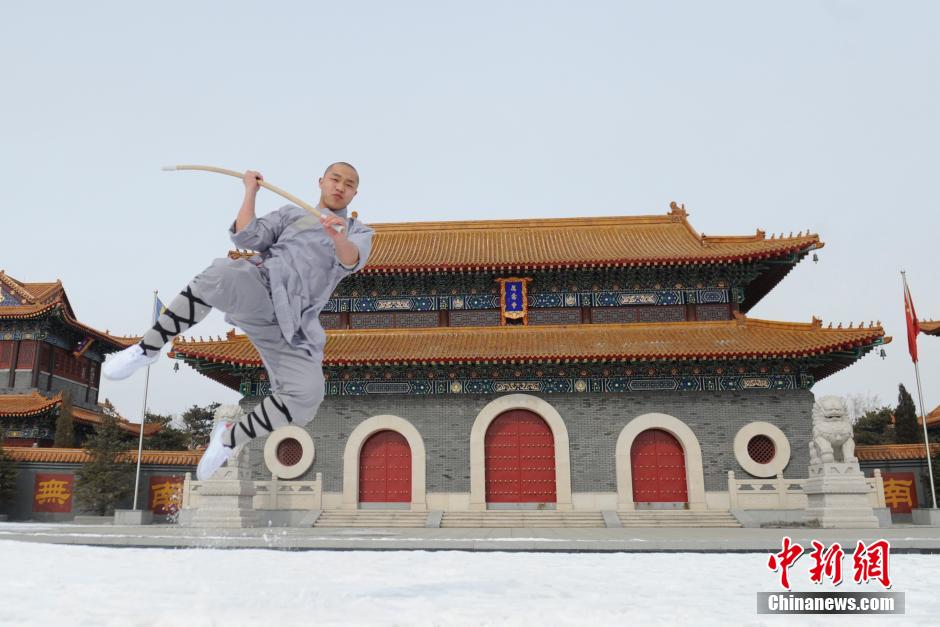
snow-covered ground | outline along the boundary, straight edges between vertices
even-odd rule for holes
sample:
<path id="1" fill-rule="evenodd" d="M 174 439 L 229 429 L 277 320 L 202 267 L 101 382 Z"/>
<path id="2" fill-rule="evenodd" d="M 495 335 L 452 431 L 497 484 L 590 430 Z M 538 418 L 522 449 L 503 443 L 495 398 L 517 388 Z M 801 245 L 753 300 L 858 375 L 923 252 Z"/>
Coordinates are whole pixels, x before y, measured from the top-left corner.
<path id="1" fill-rule="evenodd" d="M 765 616 L 756 615 L 756 591 L 778 591 L 778 576 L 767 569 L 767 554 L 625 553 L 487 553 L 402 551 L 305 551 L 101 548 L 0 541 L 0 625 L 187 625 L 539 625 L 663 625 L 854 624 L 935 624 L 940 613 L 940 597 L 935 593 L 940 555 L 891 555 L 892 590 L 906 592 L 907 615 L 903 617 Z M 837 588 L 808 582 L 809 556 L 804 556 L 790 572 L 794 590 L 875 591 L 881 586 L 853 584 L 851 556 L 844 561 L 846 581 Z"/>

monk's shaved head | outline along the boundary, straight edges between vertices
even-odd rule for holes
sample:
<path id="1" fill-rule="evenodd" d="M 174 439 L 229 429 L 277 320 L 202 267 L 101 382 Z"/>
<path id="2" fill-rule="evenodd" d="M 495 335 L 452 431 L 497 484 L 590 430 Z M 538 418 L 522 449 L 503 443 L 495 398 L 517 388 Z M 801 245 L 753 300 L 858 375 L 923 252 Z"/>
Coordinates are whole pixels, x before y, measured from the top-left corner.
<path id="1" fill-rule="evenodd" d="M 346 162 L 334 162 L 328 166 L 318 183 L 321 193 L 320 206 L 335 211 L 344 209 L 358 192 L 359 176 L 355 167 Z"/>
<path id="2" fill-rule="evenodd" d="M 355 175 L 357 183 L 359 182 L 359 176 L 358 172 L 354 166 L 349 163 L 345 162 L 334 162 L 327 167 L 324 173 L 325 177 L 335 166 L 343 166 L 349 168 Z"/>

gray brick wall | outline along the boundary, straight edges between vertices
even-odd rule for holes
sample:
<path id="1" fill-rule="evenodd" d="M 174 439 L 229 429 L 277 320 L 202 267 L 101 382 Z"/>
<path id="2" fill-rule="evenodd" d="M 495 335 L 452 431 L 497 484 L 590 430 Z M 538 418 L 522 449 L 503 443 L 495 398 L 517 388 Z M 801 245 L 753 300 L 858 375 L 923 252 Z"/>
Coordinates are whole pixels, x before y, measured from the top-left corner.
<path id="1" fill-rule="evenodd" d="M 572 474 L 572 490 L 578 492 L 596 491 L 611 492 L 616 490 L 615 449 L 618 435 L 630 420 L 645 413 L 663 413 L 676 417 L 691 428 L 701 444 L 706 490 L 727 490 L 727 470 L 734 470 L 739 477 L 749 476 L 738 464 L 733 455 L 733 439 L 739 428 L 753 421 L 766 421 L 780 427 L 791 444 L 791 459 L 783 475 L 789 478 L 806 477 L 808 458 L 807 445 L 811 432 L 812 392 L 805 390 L 784 392 L 761 391 L 698 393 L 653 392 L 611 395 L 540 395 L 560 413 L 568 429 Z M 468 492 L 470 488 L 469 438 L 474 419 L 483 407 L 498 396 L 445 396 L 328 397 L 314 420 L 306 426 L 315 443 L 316 455 L 313 465 L 302 479 L 312 479 L 318 471 L 323 474 L 324 491 L 342 491 L 342 455 L 349 434 L 363 420 L 379 414 L 397 415 L 411 422 L 421 434 L 427 451 L 427 488 L 429 492 Z M 256 477 L 270 476 L 263 463 L 263 439 L 252 443 L 251 461 Z"/>

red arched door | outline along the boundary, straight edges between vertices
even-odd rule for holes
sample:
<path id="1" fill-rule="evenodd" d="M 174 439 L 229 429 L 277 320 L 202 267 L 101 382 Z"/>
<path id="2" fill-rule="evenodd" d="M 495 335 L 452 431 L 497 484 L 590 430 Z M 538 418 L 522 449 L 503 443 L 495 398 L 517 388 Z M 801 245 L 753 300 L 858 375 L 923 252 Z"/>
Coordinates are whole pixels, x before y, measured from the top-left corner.
<path id="1" fill-rule="evenodd" d="M 658 429 L 650 429 L 640 433 L 634 441 L 631 450 L 631 458 L 633 493 L 633 499 L 635 503 L 654 502 L 688 502 L 684 452 L 678 440 L 668 432 Z"/>
<path id="2" fill-rule="evenodd" d="M 538 414 L 525 410 L 512 410 L 502 414 L 492 421 L 487 430 L 484 441 L 486 485 L 486 501 L 494 503 L 556 502 L 554 438 L 549 426 Z"/>
<path id="3" fill-rule="evenodd" d="M 361 447 L 359 463 L 359 502 L 411 502 L 411 450 L 405 438 L 399 433 L 388 429 L 371 435 Z"/>

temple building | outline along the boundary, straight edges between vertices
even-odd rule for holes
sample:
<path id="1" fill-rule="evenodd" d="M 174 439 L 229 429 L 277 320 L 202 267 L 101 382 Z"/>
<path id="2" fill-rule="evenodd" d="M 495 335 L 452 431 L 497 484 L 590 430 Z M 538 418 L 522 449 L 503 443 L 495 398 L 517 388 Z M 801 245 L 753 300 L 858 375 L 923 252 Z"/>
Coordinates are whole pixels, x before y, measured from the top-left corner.
<path id="1" fill-rule="evenodd" d="M 100 367 L 107 353 L 121 349 L 135 342 L 139 338 L 118 337 L 83 324 L 77 319 L 60 280 L 53 283 L 23 283 L 0 270 L 0 443 L 5 447 L 51 447 L 54 440 L 54 428 L 64 391 L 71 395 L 75 441 L 72 445 L 80 445 L 113 408 L 99 402 Z M 117 416 L 119 427 L 130 433 L 138 435 L 140 426 Z"/>
<path id="2" fill-rule="evenodd" d="M 812 317 L 808 322 L 769 321 L 748 315 L 797 263 L 824 245 L 816 234 L 709 236 L 694 231 L 684 207 L 673 204 L 666 215 L 616 217 L 378 224 L 368 265 L 340 284 L 320 316 L 328 337 L 325 352 L 326 397 L 316 418 L 303 428 L 289 427 L 249 445 L 248 462 L 254 479 L 309 483 L 326 522 L 332 514 L 376 509 L 442 513 L 444 526 L 474 512 L 533 509 L 592 514 L 666 509 L 726 513 L 733 508 L 728 476 L 754 480 L 806 478 L 814 383 L 847 367 L 888 340 L 880 324 L 826 324 Z M 246 410 L 270 391 L 259 355 L 246 337 L 232 330 L 224 339 L 176 339 L 170 355 L 242 394 Z"/>

